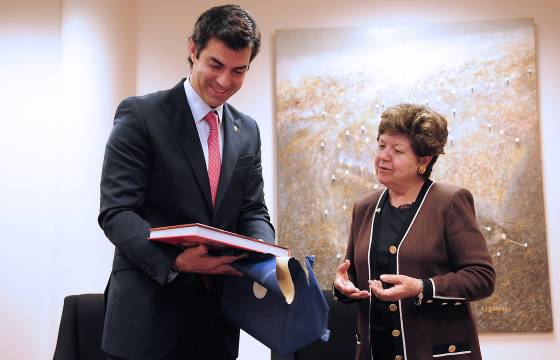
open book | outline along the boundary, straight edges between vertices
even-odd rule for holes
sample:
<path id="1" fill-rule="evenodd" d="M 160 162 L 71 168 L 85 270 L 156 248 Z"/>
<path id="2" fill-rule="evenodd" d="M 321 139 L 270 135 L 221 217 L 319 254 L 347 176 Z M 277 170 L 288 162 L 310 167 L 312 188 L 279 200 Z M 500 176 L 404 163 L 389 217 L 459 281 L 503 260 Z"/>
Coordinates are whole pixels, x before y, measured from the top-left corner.
<path id="1" fill-rule="evenodd" d="M 196 223 L 190 224 L 155 228 L 151 228 L 149 240 L 185 247 L 195 246 L 199 244 L 205 244 L 211 249 L 219 250 L 226 249 L 234 249 L 278 256 L 290 256 L 290 252 L 287 248 L 264 242 L 256 239 L 219 229 L 206 225 Z"/>

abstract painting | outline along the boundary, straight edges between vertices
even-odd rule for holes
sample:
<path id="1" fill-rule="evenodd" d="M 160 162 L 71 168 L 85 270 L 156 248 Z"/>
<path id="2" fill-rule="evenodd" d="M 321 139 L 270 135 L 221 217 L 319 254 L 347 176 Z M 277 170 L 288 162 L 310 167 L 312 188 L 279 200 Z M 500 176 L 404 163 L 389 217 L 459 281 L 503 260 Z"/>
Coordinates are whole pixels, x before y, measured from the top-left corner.
<path id="1" fill-rule="evenodd" d="M 449 136 L 445 151 L 435 164 L 432 179 L 468 188 L 474 195 L 477 218 L 490 250 L 497 273 L 496 291 L 490 298 L 472 304 L 482 332 L 547 332 L 552 330 L 540 142 L 534 33 L 533 20 L 505 20 L 485 22 L 428 24 L 424 25 L 290 30 L 279 30 L 276 34 L 276 72 L 278 204 L 278 236 L 280 244 L 291 248 L 295 257 L 316 254 L 315 272 L 323 288 L 330 288 L 337 265 L 344 259 L 353 204 L 364 195 L 383 187 L 377 181 L 373 164 L 380 114 L 389 106 L 403 102 L 424 103 L 446 116 L 449 124 Z"/>

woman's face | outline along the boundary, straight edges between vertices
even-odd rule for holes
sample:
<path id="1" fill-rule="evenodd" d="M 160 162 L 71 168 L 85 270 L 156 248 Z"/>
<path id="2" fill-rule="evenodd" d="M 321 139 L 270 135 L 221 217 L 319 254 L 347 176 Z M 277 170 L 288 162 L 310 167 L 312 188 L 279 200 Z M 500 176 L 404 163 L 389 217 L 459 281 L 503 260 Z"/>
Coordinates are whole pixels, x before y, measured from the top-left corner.
<path id="1" fill-rule="evenodd" d="M 385 133 L 379 136 L 378 142 L 378 146 L 375 158 L 375 168 L 379 181 L 388 188 L 404 188 L 417 182 L 422 179 L 418 172 L 418 168 L 422 165 L 426 166 L 432 157 L 418 157 L 413 150 L 409 139 L 405 135 L 397 134 Z"/>

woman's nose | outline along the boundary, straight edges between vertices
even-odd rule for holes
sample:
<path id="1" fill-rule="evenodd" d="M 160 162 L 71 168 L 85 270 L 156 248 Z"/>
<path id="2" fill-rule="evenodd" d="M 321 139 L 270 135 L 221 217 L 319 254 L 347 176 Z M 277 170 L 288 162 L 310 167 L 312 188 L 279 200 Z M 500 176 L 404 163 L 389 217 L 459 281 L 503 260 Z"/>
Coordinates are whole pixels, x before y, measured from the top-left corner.
<path id="1" fill-rule="evenodd" d="M 389 154 L 387 150 L 388 149 L 382 149 L 380 150 L 379 151 L 379 158 L 383 160 L 388 160 L 389 158 Z"/>

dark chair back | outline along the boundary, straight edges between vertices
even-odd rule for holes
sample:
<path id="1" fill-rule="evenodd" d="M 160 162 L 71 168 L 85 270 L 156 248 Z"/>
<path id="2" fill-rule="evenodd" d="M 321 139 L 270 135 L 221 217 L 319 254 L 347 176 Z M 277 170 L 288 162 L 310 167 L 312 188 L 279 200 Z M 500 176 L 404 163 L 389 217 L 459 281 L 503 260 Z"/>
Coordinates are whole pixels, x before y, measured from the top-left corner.
<path id="1" fill-rule="evenodd" d="M 324 290 L 323 293 L 328 302 L 330 308 L 328 321 L 330 332 L 329 342 L 317 341 L 299 351 L 294 353 L 294 360 L 350 360 L 354 359 L 356 342 L 357 304 L 342 304 L 337 302 L 333 299 L 331 290 Z"/>
<path id="2" fill-rule="evenodd" d="M 104 318 L 104 294 L 82 294 L 80 295 L 70 295 L 65 298 L 54 357 L 53 360 L 105 360 L 108 358 L 101 349 L 101 342 L 103 330 Z"/>

